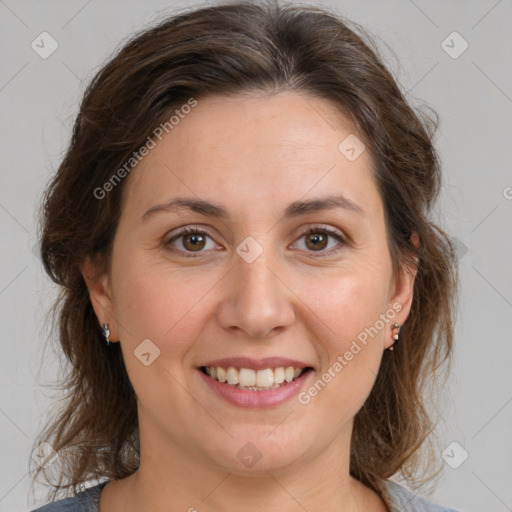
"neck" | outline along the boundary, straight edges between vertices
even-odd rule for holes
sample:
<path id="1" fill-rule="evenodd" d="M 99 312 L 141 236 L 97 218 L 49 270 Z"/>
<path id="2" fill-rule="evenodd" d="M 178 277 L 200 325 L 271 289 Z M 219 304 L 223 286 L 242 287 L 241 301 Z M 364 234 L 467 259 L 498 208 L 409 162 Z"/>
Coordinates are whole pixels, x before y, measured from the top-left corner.
<path id="1" fill-rule="evenodd" d="M 159 447 L 164 446 L 164 437 L 153 433 L 141 437 L 141 456 L 139 469 L 130 477 L 114 482 L 109 492 L 104 491 L 100 503 L 102 512 L 113 510 L 151 510 L 155 512 L 168 512 L 171 505 L 172 510 L 221 512 L 227 509 L 248 512 L 274 511 L 321 510 L 352 512 L 364 510 L 387 511 L 383 503 L 376 494 L 349 475 L 351 425 L 335 439 L 316 455 L 305 453 L 292 464 L 285 467 L 264 467 L 256 470 L 257 465 L 248 472 L 243 473 L 236 470 L 223 469 L 203 456 L 192 453 L 182 446 L 173 444 L 164 451 Z"/>

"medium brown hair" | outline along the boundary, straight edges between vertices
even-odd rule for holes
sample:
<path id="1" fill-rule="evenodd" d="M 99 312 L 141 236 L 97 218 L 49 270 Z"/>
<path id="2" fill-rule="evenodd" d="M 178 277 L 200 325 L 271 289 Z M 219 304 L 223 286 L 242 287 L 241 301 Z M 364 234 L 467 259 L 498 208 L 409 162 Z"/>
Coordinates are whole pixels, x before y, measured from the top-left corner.
<path id="1" fill-rule="evenodd" d="M 384 64 L 376 45 L 360 26 L 320 7 L 237 2 L 184 11 L 133 37 L 94 77 L 83 97 L 68 149 L 45 194 L 41 218 L 41 254 L 44 268 L 61 290 L 56 307 L 60 345 L 69 363 L 69 371 L 60 382 L 66 394 L 56 419 L 51 420 L 33 446 L 47 441 L 61 457 L 43 473 L 56 490 L 72 488 L 76 494 L 89 479 L 121 479 L 135 472 L 139 463 L 138 422 L 135 394 L 126 372 L 119 343 L 108 346 L 102 336 L 79 265 L 91 256 L 105 273 L 109 271 L 113 239 L 120 215 L 122 192 L 130 176 L 116 183 L 100 200 L 97 193 L 146 141 L 149 135 L 180 106 L 211 94 L 272 93 L 289 90 L 335 101 L 354 124 L 371 155 L 374 175 L 385 209 L 387 238 L 395 273 L 405 264 L 417 264 L 412 308 L 394 352 L 385 352 L 373 390 L 355 418 L 351 449 L 350 474 L 379 493 L 382 481 L 399 471 L 409 476 L 429 458 L 421 458 L 418 450 L 434 427 L 425 405 L 426 383 L 439 378 L 438 370 L 446 367 L 452 350 L 454 303 L 456 296 L 456 258 L 449 237 L 428 218 L 440 188 L 440 164 L 432 142 L 439 120 L 411 107 Z M 413 231 L 419 235 L 419 248 L 410 243 Z M 50 473 L 58 468 L 57 482 L 51 482 Z M 37 466 L 34 479 L 43 469 Z"/>

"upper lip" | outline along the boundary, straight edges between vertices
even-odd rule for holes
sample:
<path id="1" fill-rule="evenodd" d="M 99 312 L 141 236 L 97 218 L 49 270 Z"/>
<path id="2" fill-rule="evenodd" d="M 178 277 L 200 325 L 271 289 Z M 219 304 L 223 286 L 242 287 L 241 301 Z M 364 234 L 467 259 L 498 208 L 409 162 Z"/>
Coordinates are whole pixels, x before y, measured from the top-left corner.
<path id="1" fill-rule="evenodd" d="M 247 357 L 235 357 L 231 358 L 216 359 L 200 365 L 200 367 L 221 367 L 226 368 L 230 367 L 239 368 L 246 368 L 258 370 L 272 368 L 285 367 L 306 368 L 312 366 L 300 361 L 281 357 L 269 357 L 261 359 L 255 359 Z"/>

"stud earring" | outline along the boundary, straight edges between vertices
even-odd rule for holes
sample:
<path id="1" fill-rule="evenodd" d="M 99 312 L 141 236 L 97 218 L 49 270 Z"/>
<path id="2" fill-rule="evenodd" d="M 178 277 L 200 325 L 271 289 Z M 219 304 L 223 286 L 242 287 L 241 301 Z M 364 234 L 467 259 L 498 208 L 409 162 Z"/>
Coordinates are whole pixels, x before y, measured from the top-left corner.
<path id="1" fill-rule="evenodd" d="M 400 326 L 397 322 L 393 322 L 392 324 L 392 328 L 396 330 L 397 328 L 398 330 L 398 332 L 393 334 L 394 344 L 387 348 L 387 350 L 392 351 L 394 350 L 394 346 L 393 345 L 397 343 L 399 339 L 399 336 Z"/>
<path id="2" fill-rule="evenodd" d="M 106 340 L 108 345 L 110 344 L 109 337 L 110 335 L 109 324 L 107 323 L 101 325 L 102 333 Z"/>

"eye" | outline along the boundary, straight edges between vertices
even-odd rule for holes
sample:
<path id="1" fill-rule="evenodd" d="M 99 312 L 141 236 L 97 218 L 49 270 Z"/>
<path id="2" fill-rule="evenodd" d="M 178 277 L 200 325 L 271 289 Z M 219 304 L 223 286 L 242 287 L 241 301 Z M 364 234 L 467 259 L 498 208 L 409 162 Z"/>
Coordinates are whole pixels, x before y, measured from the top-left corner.
<path id="1" fill-rule="evenodd" d="M 337 231 L 321 226 L 313 226 L 301 234 L 299 239 L 305 238 L 305 252 L 321 253 L 307 256 L 314 257 L 321 257 L 331 255 L 339 251 L 346 243 L 342 234 Z M 196 257 L 190 253 L 199 253 L 204 252 L 203 249 L 215 249 L 216 246 L 208 232 L 202 229 L 191 226 L 183 229 L 165 242 L 165 246 L 172 251 L 180 253 L 187 257 Z M 338 247 L 334 250 L 324 251 L 329 245 L 329 238 L 335 239 L 338 243 Z M 209 238 L 212 242 L 212 246 L 208 247 L 207 241 Z"/>
<path id="2" fill-rule="evenodd" d="M 174 252 L 201 253 L 204 248 L 208 249 L 207 244 L 207 238 L 213 241 L 208 233 L 201 229 L 193 227 L 187 227 L 165 242 L 165 246 Z M 212 247 L 208 247 L 211 249 L 217 247 L 214 243 Z M 178 249 L 173 243 L 178 242 Z M 193 256 L 187 256 L 188 257 L 195 257 Z"/>
<path id="3" fill-rule="evenodd" d="M 305 251 L 310 252 L 320 253 L 320 257 L 331 255 L 339 251 L 346 243 L 346 242 L 342 234 L 337 231 L 321 226 L 314 226 L 311 227 L 300 235 L 300 240 L 304 239 Z M 336 249 L 329 251 L 325 251 L 329 244 L 329 238 L 333 238 L 338 241 L 338 246 Z M 317 255 L 307 255 L 313 257 L 317 257 Z"/>

